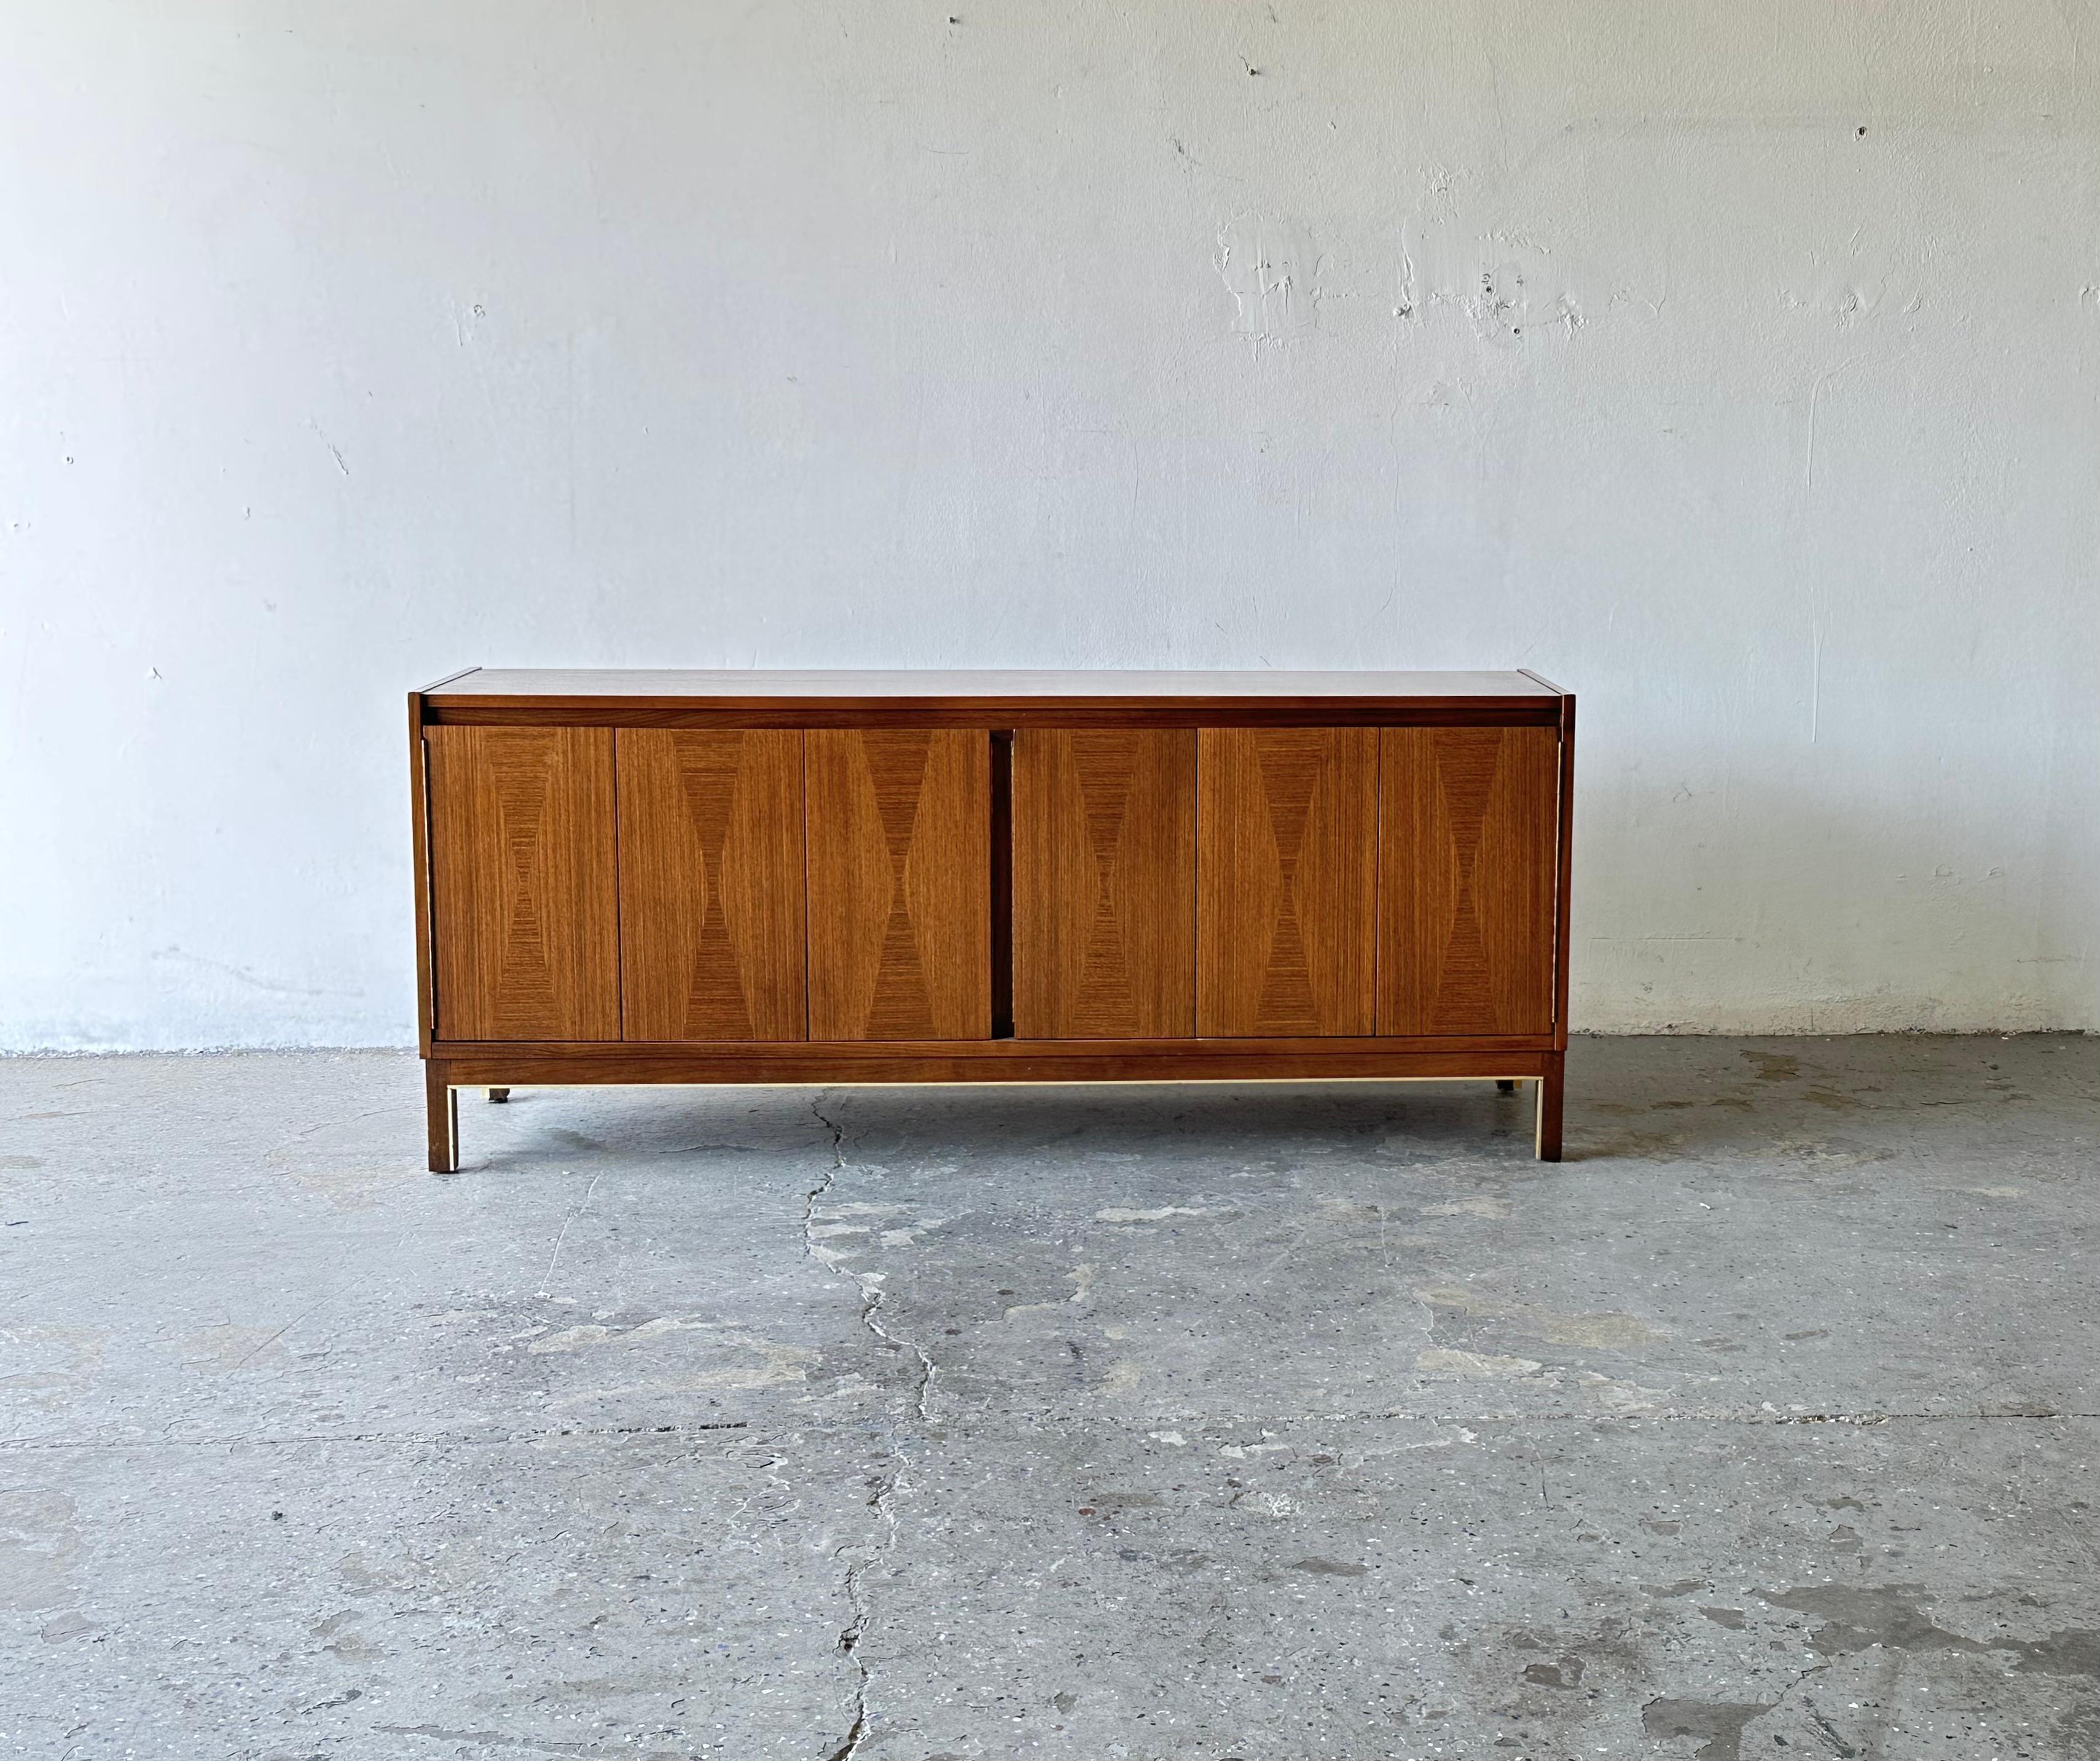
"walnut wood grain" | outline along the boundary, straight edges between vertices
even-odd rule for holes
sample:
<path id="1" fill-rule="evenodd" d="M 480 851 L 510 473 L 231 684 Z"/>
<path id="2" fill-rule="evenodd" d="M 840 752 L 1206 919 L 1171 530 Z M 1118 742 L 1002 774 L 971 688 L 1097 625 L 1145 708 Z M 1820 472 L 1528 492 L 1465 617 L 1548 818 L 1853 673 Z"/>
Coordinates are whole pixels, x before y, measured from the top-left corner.
<path id="1" fill-rule="evenodd" d="M 1070 730 L 1025 727 L 1016 732 L 1013 756 L 1013 975 L 1015 1034 L 1024 1039 L 1187 1037 L 1194 1032 L 1196 737 L 1193 730 Z"/>
<path id="2" fill-rule="evenodd" d="M 1374 1022 L 1379 734 L 1370 728 L 1299 730 L 1204 729 L 1198 738 L 1198 1033 L 1206 1035 L 1369 1035 Z"/>
<path id="3" fill-rule="evenodd" d="M 614 1039 L 620 1035 L 613 736 L 610 730 L 441 727 L 426 729 L 435 1004 L 437 1036 L 444 1039 Z"/>
<path id="4" fill-rule="evenodd" d="M 639 1040 L 790 1040 L 806 1035 L 804 894 L 803 738 L 798 732 L 771 730 L 622 730 L 617 735 L 623 1037 Z"/>
<path id="5" fill-rule="evenodd" d="M 805 736 L 809 951 L 809 1034 L 823 1039 L 983 1039 L 990 1034 L 990 741 L 988 730 L 814 730 Z"/>
<path id="6" fill-rule="evenodd" d="M 1509 727 L 1472 729 L 1388 729 L 1382 733 L 1378 1027 L 1382 1033 L 1550 1033 L 1554 1020 L 1555 854 L 1560 783 L 1557 730 Z"/>

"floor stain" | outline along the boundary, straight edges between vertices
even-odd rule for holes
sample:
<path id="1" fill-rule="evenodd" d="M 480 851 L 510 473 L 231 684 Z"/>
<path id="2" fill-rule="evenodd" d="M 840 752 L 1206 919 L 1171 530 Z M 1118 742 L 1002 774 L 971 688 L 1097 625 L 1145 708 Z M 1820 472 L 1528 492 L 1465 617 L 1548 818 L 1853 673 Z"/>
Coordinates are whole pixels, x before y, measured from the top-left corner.
<path id="1" fill-rule="evenodd" d="M 2100 1631 L 2089 1629 L 2064 1629 L 2038 1641 L 1996 1640 L 1996 1647 L 2011 1650 L 2017 1654 L 2016 1670 L 2059 1676 L 2083 1676 L 2100 1681 Z"/>
<path id="2" fill-rule="evenodd" d="M 1935 1651 L 1983 1652 L 1988 1646 L 1937 1626 L 1919 1606 L 1926 1598 L 1921 1585 L 1897 1585 L 1871 1589 L 1830 1584 L 1758 1593 L 1767 1604 L 1823 1619 L 1808 1636 L 1811 1648 L 1825 1656 L 1850 1655 L 1876 1645 L 1908 1652 Z"/>
<path id="3" fill-rule="evenodd" d="M 1701 1746 L 1693 1752 L 1694 1761 L 1740 1761 L 1742 1736 L 1749 1723 L 1773 1710 L 1771 1706 L 1761 1703 L 1711 1702 L 1657 1697 L 1643 1707 L 1643 1729 L 1649 1736 L 1661 1737 L 1691 1737 L 1701 1739 Z"/>
<path id="4" fill-rule="evenodd" d="M 1745 1048 L 1739 1055 L 1756 1067 L 1758 1079 L 1768 1082 L 1788 1081 L 1798 1079 L 1800 1074 L 1798 1057 L 1790 1053 L 1774 1053 Z"/>
<path id="5" fill-rule="evenodd" d="M 1362 1564 L 1341 1561 L 1317 1557 L 1308 1557 L 1295 1562 L 1286 1569 L 1294 1572 L 1315 1575 L 1356 1578 L 1367 1575 L 1369 1568 Z"/>

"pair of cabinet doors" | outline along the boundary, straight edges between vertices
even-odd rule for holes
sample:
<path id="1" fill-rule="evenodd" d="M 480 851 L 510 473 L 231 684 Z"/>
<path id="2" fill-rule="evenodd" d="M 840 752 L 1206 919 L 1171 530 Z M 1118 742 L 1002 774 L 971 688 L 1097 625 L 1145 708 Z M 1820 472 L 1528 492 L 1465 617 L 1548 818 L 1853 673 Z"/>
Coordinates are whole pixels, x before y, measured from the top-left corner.
<path id="1" fill-rule="evenodd" d="M 426 730 L 435 1033 L 443 1040 L 629 1041 L 956 1040 L 990 1038 L 1008 984 L 1014 1035 L 1050 1039 L 1551 1033 L 1558 784 L 1557 730 L 1544 727 L 1017 730 L 1007 766 L 986 730 L 704 730 L 439 726 Z"/>

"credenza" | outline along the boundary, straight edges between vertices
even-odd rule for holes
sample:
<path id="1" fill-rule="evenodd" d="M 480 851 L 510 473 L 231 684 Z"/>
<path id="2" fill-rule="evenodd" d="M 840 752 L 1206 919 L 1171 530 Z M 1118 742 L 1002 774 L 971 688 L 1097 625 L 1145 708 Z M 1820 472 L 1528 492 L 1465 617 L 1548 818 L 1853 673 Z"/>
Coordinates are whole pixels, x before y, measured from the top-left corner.
<path id="1" fill-rule="evenodd" d="M 1536 1084 L 1536 1154 L 1560 1159 L 1565 1044 L 1574 696 L 1529 673 L 735 672 L 471 669 L 410 695 L 419 1018 L 432 1170 L 458 1167 L 457 1090 L 532 1084 L 1489 1079 Z"/>

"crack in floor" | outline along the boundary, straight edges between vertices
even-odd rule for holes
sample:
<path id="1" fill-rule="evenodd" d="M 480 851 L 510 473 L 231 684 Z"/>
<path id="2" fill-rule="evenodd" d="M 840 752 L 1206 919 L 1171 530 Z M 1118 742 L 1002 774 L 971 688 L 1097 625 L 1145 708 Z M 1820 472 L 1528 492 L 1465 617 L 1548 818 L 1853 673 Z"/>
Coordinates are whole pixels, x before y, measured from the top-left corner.
<path id="1" fill-rule="evenodd" d="M 812 1114 L 832 1133 L 832 1161 L 820 1181 L 806 1194 L 802 1220 L 805 1255 L 821 1266 L 851 1280 L 861 1298 L 859 1320 L 863 1328 L 890 1350 L 908 1349 L 918 1360 L 919 1370 L 913 1392 L 913 1414 L 923 1423 L 929 1421 L 929 1405 L 937 1368 L 931 1357 L 916 1340 L 890 1331 L 879 1314 L 885 1298 L 879 1274 L 855 1273 L 840 1264 L 837 1255 L 818 1247 L 815 1233 L 818 1205 L 835 1189 L 840 1173 L 848 1167 L 844 1127 L 822 1111 L 827 1096 L 821 1091 L 810 1102 Z M 852 1617 L 839 1636 L 838 1649 L 856 1668 L 857 1679 L 852 1699 L 853 1719 L 842 1743 L 825 1761 L 854 1761 L 867 1729 L 873 1674 L 858 1653 L 872 1620 L 873 1609 L 862 1579 L 873 1559 L 852 1559 L 843 1547 L 836 1555 L 845 1560 L 845 1591 Z M 893 1500 L 905 1485 L 906 1454 L 892 1432 L 885 1431 L 890 1468 L 871 1482 L 874 1491 L 867 1503 L 882 1519 L 886 1532 L 874 1558 L 895 1551 L 900 1528 Z"/>

